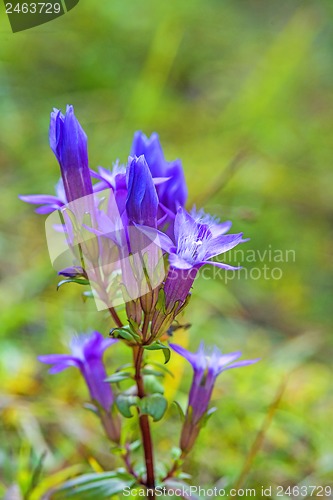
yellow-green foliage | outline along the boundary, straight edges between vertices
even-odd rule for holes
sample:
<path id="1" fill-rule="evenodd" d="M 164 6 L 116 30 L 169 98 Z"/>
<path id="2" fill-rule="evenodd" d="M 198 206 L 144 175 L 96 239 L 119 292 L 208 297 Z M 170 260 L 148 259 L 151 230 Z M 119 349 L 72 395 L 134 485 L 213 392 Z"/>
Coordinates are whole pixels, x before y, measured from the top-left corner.
<path id="1" fill-rule="evenodd" d="M 95 328 L 106 334 L 112 322 L 79 297 L 82 290 L 70 284 L 56 292 L 57 277 L 48 260 L 43 218 L 17 199 L 17 195 L 52 191 L 60 173 L 48 145 L 48 119 L 53 105 L 61 109 L 71 102 L 88 135 L 91 166 L 110 166 L 115 159 L 126 161 L 134 130 L 159 131 L 167 159 L 182 158 L 190 192 L 190 201 L 234 222 L 235 232 L 242 231 L 252 239 L 241 248 L 255 250 L 258 262 L 243 262 L 244 268 L 280 267 L 282 279 L 246 279 L 245 273 L 225 284 L 223 271 L 217 280 L 199 278 L 183 321 L 194 324 L 190 332 L 176 332 L 176 340 L 197 347 L 200 339 L 217 344 L 222 351 L 242 350 L 246 359 L 261 356 L 261 363 L 221 375 L 214 396 L 218 410 L 210 419 L 186 468 L 196 484 L 211 486 L 222 478 L 226 483 L 258 488 L 262 485 L 326 484 L 333 475 L 332 430 L 333 404 L 331 319 L 332 315 L 332 236 L 333 136 L 332 1 L 311 2 L 266 2 L 237 0 L 107 1 L 82 1 L 69 14 L 43 26 L 13 35 L 3 12 L 0 21 L 0 78 L 1 252 L 0 405 L 2 414 L 0 463 L 2 492 L 15 483 L 25 492 L 42 453 L 47 452 L 40 484 L 29 499 L 40 499 L 45 491 L 76 472 L 109 469 L 115 464 L 94 415 L 80 408 L 87 395 L 79 374 L 73 369 L 51 378 L 36 360 L 37 355 L 61 351 L 71 331 Z M 171 406 L 165 421 L 153 425 L 158 456 L 165 461 L 170 460 L 170 447 L 176 446 L 180 425 L 177 409 Z M 167 376 L 167 394 L 185 403 L 191 370 L 174 356 L 168 366 L 176 371 L 175 379 Z M 288 262 L 269 262 L 268 249 L 295 252 Z M 118 360 L 107 357 L 110 368 L 126 360 L 124 348 L 117 346 Z"/>

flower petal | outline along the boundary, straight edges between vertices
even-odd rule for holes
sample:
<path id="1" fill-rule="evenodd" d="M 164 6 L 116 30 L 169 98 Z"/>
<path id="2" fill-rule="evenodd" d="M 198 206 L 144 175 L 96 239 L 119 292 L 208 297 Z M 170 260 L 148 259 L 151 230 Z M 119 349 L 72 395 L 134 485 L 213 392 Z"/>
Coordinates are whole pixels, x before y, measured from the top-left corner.
<path id="1" fill-rule="evenodd" d="M 157 220 L 158 196 L 154 184 L 152 176 L 146 161 L 143 155 L 139 156 L 140 157 L 129 158 L 128 175 L 128 192 L 126 202 L 126 209 L 129 220 L 138 224 L 145 225 L 156 228 Z"/>
<path id="2" fill-rule="evenodd" d="M 170 177 L 155 177 L 154 179 L 153 177 L 153 182 L 155 186 L 162 184 L 170 180 L 172 178 Z"/>
<path id="3" fill-rule="evenodd" d="M 27 203 L 34 204 L 53 204 L 55 203 L 60 205 L 61 207 L 62 203 L 56 196 L 52 195 L 37 194 L 35 195 L 20 195 L 18 198 Z"/>
<path id="4" fill-rule="evenodd" d="M 153 177 L 164 177 L 166 169 L 166 163 L 164 157 L 163 151 L 159 141 L 159 137 L 157 133 L 153 133 L 149 138 L 139 130 L 134 135 L 131 151 L 131 156 L 137 156 L 144 155 L 146 161 L 151 172 Z"/>
<path id="5" fill-rule="evenodd" d="M 196 353 L 193 353 L 189 351 L 183 347 L 179 345 L 171 343 L 169 343 L 169 347 L 170 347 L 176 352 L 183 357 L 192 364 L 193 367 L 196 363 Z"/>
<path id="6" fill-rule="evenodd" d="M 72 366 L 74 367 L 78 367 L 78 364 L 74 363 L 60 363 L 55 365 L 48 370 L 49 375 L 50 374 L 54 374 L 59 373 Z"/>
<path id="7" fill-rule="evenodd" d="M 60 364 L 70 366 L 76 365 L 79 364 L 79 361 L 75 356 L 67 354 L 51 354 L 49 355 L 44 355 L 38 356 L 38 360 L 43 363 L 48 364 L 55 364 L 53 365 Z"/>
<path id="8" fill-rule="evenodd" d="M 181 269 L 186 270 L 197 267 L 199 266 L 192 266 L 194 265 L 186 261 L 178 255 L 174 253 L 170 253 L 169 256 L 169 262 L 171 266 L 177 269 Z"/>
<path id="9" fill-rule="evenodd" d="M 226 270 L 237 270 L 242 269 L 242 266 L 237 266 L 237 267 L 222 263 L 223 262 L 218 262 L 209 260 L 207 261 L 203 261 L 202 260 L 201 265 L 209 264 Z"/>
<path id="10" fill-rule="evenodd" d="M 157 229 L 142 225 L 137 224 L 133 224 L 141 231 L 153 242 L 159 247 L 161 248 L 168 253 L 171 253 L 175 248 L 175 246 L 171 239 L 165 234 L 158 230 Z"/>
<path id="11" fill-rule="evenodd" d="M 239 358 L 242 354 L 241 351 L 236 351 L 238 352 L 229 353 L 224 355 L 220 355 L 218 361 L 218 368 L 219 372 L 224 370 L 225 366 Z"/>
<path id="12" fill-rule="evenodd" d="M 250 365 L 258 362 L 262 358 L 256 358 L 258 359 L 250 360 L 243 360 L 232 364 L 222 369 L 221 371 L 225 371 L 234 368 L 236 368 Z"/>
<path id="13" fill-rule="evenodd" d="M 233 248 L 239 244 L 242 240 L 243 233 L 239 233 L 237 234 L 221 235 L 214 238 L 210 241 L 209 248 L 206 254 L 206 259 L 216 256 L 225 252 Z"/>
<path id="14" fill-rule="evenodd" d="M 210 229 L 214 238 L 221 235 L 226 233 L 230 230 L 232 226 L 232 222 L 230 221 L 225 221 L 225 222 L 212 225 L 211 227 L 210 225 Z"/>
<path id="15" fill-rule="evenodd" d="M 53 212 L 61 208 L 61 206 L 53 204 L 52 205 L 48 204 L 49 205 L 44 205 L 35 209 L 35 212 L 39 214 L 48 214 Z"/>

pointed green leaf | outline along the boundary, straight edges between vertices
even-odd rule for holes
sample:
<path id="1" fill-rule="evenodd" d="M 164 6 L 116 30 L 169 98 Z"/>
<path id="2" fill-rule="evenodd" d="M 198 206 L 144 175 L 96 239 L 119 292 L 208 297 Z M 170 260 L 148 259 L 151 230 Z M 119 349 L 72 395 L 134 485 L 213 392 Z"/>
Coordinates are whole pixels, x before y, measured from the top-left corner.
<path id="1" fill-rule="evenodd" d="M 174 374 L 163 364 L 153 361 L 149 360 L 149 365 L 153 365 L 154 366 L 165 373 L 169 375 L 173 378 L 174 378 Z"/>
<path id="2" fill-rule="evenodd" d="M 105 379 L 105 382 L 117 383 L 130 378 L 133 378 L 131 373 L 129 372 L 125 372 L 121 371 L 115 373 L 109 377 Z"/>
<path id="3" fill-rule="evenodd" d="M 165 365 L 170 359 L 170 357 L 171 355 L 169 347 L 159 341 L 158 341 L 146 346 L 142 346 L 147 350 L 163 350 L 163 352 L 165 359 Z"/>
<path id="4" fill-rule="evenodd" d="M 74 278 L 70 278 L 70 279 L 63 280 L 59 282 L 57 286 L 57 291 L 63 285 L 69 283 L 76 283 L 82 285 L 88 285 L 90 284 L 89 280 L 85 279 Z"/>
<path id="5" fill-rule="evenodd" d="M 137 440 L 135 441 L 131 443 L 130 443 L 128 447 L 131 452 L 135 451 L 140 448 L 142 444 L 141 441 L 142 440 Z"/>
<path id="6" fill-rule="evenodd" d="M 131 342 L 138 340 L 140 337 L 132 330 L 130 326 L 124 326 L 126 327 L 116 328 L 112 328 L 110 331 L 110 336 L 114 337 L 115 338 L 119 338 L 119 337 Z"/>
<path id="7" fill-rule="evenodd" d="M 87 474 L 83 475 L 68 481 L 59 488 L 52 497 L 56 500 L 71 498 L 76 498 L 79 500 L 92 500 L 98 498 L 109 498 L 123 491 L 127 487 L 132 487 L 135 482 L 131 476 L 127 474 L 116 472 L 103 472 L 105 473 Z"/>
<path id="8" fill-rule="evenodd" d="M 200 425 L 203 427 L 205 426 L 210 418 L 217 409 L 216 407 L 212 407 L 203 415 L 200 421 Z"/>
<path id="9" fill-rule="evenodd" d="M 161 311 L 164 313 L 166 312 L 165 301 L 165 293 L 163 289 L 161 288 L 159 291 L 158 295 L 158 299 L 155 307 L 157 311 Z"/>
<path id="10" fill-rule="evenodd" d="M 152 375 L 158 377 L 164 377 L 164 374 L 160 371 L 159 371 L 152 369 L 148 368 L 144 368 L 142 371 L 142 374 L 147 375 Z"/>
<path id="11" fill-rule="evenodd" d="M 184 422 L 185 418 L 185 414 L 181 406 L 177 401 L 173 401 L 173 403 L 176 407 L 178 411 L 182 422 Z"/>
<path id="12" fill-rule="evenodd" d="M 182 450 L 178 447 L 173 447 L 171 450 L 171 456 L 173 460 L 179 460 L 180 457 L 182 453 Z"/>

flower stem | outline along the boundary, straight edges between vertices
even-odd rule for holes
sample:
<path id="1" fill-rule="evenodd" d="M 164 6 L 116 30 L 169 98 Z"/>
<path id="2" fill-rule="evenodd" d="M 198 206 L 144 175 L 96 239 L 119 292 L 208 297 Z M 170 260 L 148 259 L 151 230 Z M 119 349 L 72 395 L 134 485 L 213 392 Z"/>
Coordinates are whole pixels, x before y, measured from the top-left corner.
<path id="1" fill-rule="evenodd" d="M 155 487 L 154 462 L 153 457 L 153 447 L 148 416 L 149 415 L 140 415 L 139 420 L 144 452 L 146 468 L 146 486 L 149 490 L 148 494 L 148 498 L 155 499 L 155 495 L 154 491 Z M 135 378 L 139 399 L 145 397 L 144 387 L 142 373 L 141 375 L 142 362 L 144 350 L 142 346 L 138 346 L 133 349 L 135 372 Z"/>
<path id="2" fill-rule="evenodd" d="M 182 452 L 181 456 L 177 459 L 174 462 L 171 468 L 167 474 L 163 477 L 162 482 L 163 482 L 173 477 L 179 470 L 182 466 L 183 462 L 186 457 L 186 456 L 185 452 Z"/>
<path id="3" fill-rule="evenodd" d="M 113 307 L 111 307 L 110 306 L 109 311 L 113 319 L 118 327 L 122 327 L 123 325 L 117 313 Z"/>
<path id="4" fill-rule="evenodd" d="M 132 463 L 131 462 L 130 449 L 128 444 L 126 444 L 125 448 L 126 450 L 122 457 L 124 461 L 125 466 L 128 472 L 137 480 L 139 480 L 139 478 L 133 467 Z"/>

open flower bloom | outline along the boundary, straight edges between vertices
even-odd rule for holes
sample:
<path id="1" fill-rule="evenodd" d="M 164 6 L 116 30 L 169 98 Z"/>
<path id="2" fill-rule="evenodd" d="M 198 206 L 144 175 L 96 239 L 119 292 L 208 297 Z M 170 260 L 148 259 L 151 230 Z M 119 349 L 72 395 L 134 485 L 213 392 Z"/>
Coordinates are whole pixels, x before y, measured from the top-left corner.
<path id="1" fill-rule="evenodd" d="M 166 307 L 170 310 L 178 300 L 180 306 L 184 303 L 199 269 L 207 263 L 228 270 L 240 269 L 223 263 L 213 261 L 209 259 L 228 251 L 244 241 L 243 233 L 233 234 L 223 234 L 231 227 L 229 222 L 218 224 L 214 218 L 209 218 L 209 214 L 204 214 L 204 221 L 202 223 L 203 213 L 195 213 L 189 214 L 180 206 L 176 215 L 174 227 L 174 242 L 165 234 L 155 229 L 141 226 L 141 230 L 154 241 L 158 242 L 162 249 L 168 253 L 170 266 L 164 288 Z"/>
<path id="2" fill-rule="evenodd" d="M 84 335 L 74 336 L 70 342 L 71 354 L 54 354 L 39 356 L 38 360 L 44 363 L 53 365 L 49 372 L 53 374 L 63 371 L 65 369 L 73 366 L 79 368 L 89 390 L 91 399 L 96 402 L 107 412 L 111 409 L 114 399 L 110 384 L 105 382 L 107 376 L 103 360 L 103 354 L 106 349 L 117 341 L 114 339 L 105 339 L 100 332 L 95 331 L 88 335 Z"/>
<path id="3" fill-rule="evenodd" d="M 207 413 L 213 390 L 218 375 L 224 371 L 234 368 L 250 365 L 259 361 L 259 359 L 235 361 L 241 356 L 241 352 L 237 352 L 226 354 L 222 354 L 216 346 L 210 352 L 206 350 L 202 342 L 197 352 L 193 353 L 178 345 L 174 344 L 170 344 L 171 348 L 192 364 L 194 374 L 190 391 L 186 416 L 181 437 L 181 449 L 186 452 L 190 451 L 200 430 L 203 419 Z"/>

